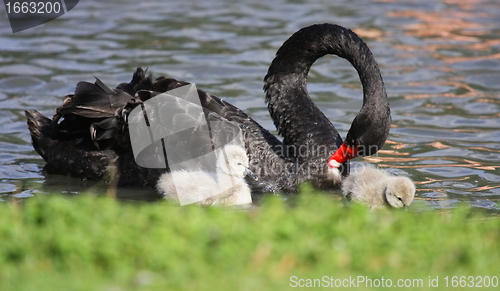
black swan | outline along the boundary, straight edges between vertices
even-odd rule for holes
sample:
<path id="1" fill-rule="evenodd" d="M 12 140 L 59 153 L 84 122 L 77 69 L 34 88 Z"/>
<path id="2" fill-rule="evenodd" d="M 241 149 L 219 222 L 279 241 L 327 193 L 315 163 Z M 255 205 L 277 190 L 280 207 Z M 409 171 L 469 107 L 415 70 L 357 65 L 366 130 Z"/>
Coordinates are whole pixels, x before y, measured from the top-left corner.
<path id="1" fill-rule="evenodd" d="M 264 88 L 269 111 L 278 131 L 283 138 L 282 142 L 241 110 L 209 93 L 198 90 L 201 105 L 207 114 L 238 124 L 242 132 L 251 170 L 258 176 L 258 181 L 248 181 L 253 192 L 294 192 L 298 184 L 304 181 L 310 181 L 320 189 L 339 188 L 342 177 L 348 174 L 348 160 L 358 156 L 374 155 L 383 145 L 388 135 L 391 123 L 390 110 L 384 83 L 377 64 L 367 45 L 351 30 L 332 24 L 318 24 L 301 29 L 290 37 L 278 51 L 264 79 Z M 155 82 L 139 67 L 134 74 L 131 82 L 118 85 L 116 89 L 110 89 L 97 79 L 94 84 L 83 82 L 78 83 L 74 95 L 68 95 L 51 120 L 36 111 L 25 111 L 34 149 L 46 160 L 45 172 L 95 180 L 105 178 L 111 171 L 118 174 L 118 186 L 155 186 L 160 175 L 169 169 L 151 169 L 138 166 L 134 161 L 127 125 L 127 117 L 132 109 L 155 95 L 186 85 L 190 83 L 160 76 Z M 328 53 L 347 59 L 357 71 L 363 87 L 363 103 L 349 130 L 344 142 L 333 125 L 309 97 L 306 86 L 306 79 L 310 68 L 315 61 Z"/>
<path id="2" fill-rule="evenodd" d="M 408 207 L 414 199 L 415 191 L 415 186 L 410 178 L 402 176 L 393 176 L 380 169 L 370 166 L 362 166 L 345 178 L 342 184 L 342 191 L 344 196 L 349 200 L 360 202 L 366 204 L 372 209 L 381 208 L 388 206 L 396 208 Z"/>
<path id="3" fill-rule="evenodd" d="M 245 176 L 254 174 L 248 168 L 248 159 L 245 148 L 235 145 L 226 145 L 220 152 L 217 158 L 215 177 L 206 171 L 197 170 L 195 171 L 184 170 L 167 172 L 161 175 L 156 186 L 159 193 L 165 198 L 178 200 L 181 205 L 196 203 L 203 206 L 239 206 L 250 205 L 252 202 L 250 187 L 245 180 Z"/>

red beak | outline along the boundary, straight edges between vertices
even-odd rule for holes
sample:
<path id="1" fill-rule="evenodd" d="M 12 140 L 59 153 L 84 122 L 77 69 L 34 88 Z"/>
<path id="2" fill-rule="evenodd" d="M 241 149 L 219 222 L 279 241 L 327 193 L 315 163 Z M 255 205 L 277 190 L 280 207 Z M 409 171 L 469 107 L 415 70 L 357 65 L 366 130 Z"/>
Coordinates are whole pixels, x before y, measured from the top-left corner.
<path id="1" fill-rule="evenodd" d="M 328 162 L 328 166 L 331 168 L 338 167 L 333 165 L 336 163 L 330 163 L 331 161 L 335 161 L 340 164 L 345 162 L 350 159 L 357 157 L 358 151 L 358 147 L 357 145 L 353 146 L 349 146 L 345 141 L 333 154 L 329 159 Z"/>

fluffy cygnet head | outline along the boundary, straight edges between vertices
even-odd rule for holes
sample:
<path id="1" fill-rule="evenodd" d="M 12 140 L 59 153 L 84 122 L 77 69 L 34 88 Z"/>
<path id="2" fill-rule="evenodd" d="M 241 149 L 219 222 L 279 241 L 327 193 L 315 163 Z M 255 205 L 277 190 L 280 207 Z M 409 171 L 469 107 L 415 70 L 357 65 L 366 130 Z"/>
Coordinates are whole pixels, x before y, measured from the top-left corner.
<path id="1" fill-rule="evenodd" d="M 414 198 L 415 192 L 416 190 L 413 182 L 409 178 L 405 177 L 391 177 L 388 182 L 387 187 L 385 191 L 385 197 L 389 205 L 396 208 L 407 207 L 410 205 Z"/>
<path id="2" fill-rule="evenodd" d="M 226 145 L 217 160 L 217 166 L 220 171 L 226 174 L 237 177 L 242 178 L 249 175 L 255 178 L 254 174 L 248 169 L 249 163 L 248 158 L 245 149 L 242 147 L 234 145 Z"/>

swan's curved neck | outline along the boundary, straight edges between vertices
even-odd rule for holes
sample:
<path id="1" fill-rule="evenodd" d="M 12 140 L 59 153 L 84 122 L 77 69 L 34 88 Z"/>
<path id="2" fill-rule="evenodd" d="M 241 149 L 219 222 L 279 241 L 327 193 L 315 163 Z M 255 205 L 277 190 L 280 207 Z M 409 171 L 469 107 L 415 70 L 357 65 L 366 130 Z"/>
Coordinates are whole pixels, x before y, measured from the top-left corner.
<path id="1" fill-rule="evenodd" d="M 331 123 L 311 100 L 306 90 L 306 78 L 310 68 L 317 59 L 327 54 L 333 54 L 348 60 L 358 72 L 363 88 L 363 105 L 348 134 L 346 141 L 351 145 L 364 142 L 375 143 L 380 147 L 380 141 L 385 142 L 390 124 L 389 108 L 384 84 L 377 64 L 367 45 L 351 30 L 333 24 L 320 24 L 304 28 L 297 32 L 288 39 L 279 50 L 266 75 L 264 88 L 269 111 L 280 134 L 284 137 L 284 144 L 298 146 L 305 144 L 340 146 L 341 138 Z M 364 123 L 373 117 L 381 120 L 375 120 L 382 128 L 378 132 L 370 133 L 369 140 L 363 141 L 361 137 L 365 131 L 370 130 Z"/>

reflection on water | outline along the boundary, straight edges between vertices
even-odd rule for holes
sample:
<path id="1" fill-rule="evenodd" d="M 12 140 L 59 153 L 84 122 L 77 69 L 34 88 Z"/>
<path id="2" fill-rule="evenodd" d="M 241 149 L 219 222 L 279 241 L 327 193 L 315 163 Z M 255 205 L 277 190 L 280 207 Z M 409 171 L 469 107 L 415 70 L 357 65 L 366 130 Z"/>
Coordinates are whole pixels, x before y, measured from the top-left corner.
<path id="1" fill-rule="evenodd" d="M 49 116 L 80 80 L 92 81 L 94 74 L 110 85 L 128 81 L 136 66 L 148 66 L 156 76 L 162 74 L 192 82 L 243 109 L 267 128 L 274 128 L 263 101 L 262 79 L 277 49 L 285 39 L 298 29 L 311 23 L 330 22 L 352 28 L 367 41 L 381 67 L 392 107 L 393 125 L 387 144 L 377 156 L 364 158 L 364 162 L 376 163 L 394 173 L 412 176 L 417 185 L 417 206 L 445 209 L 464 203 L 498 212 L 500 195 L 500 102 L 498 98 L 500 87 L 500 7 L 495 0 L 427 0 L 423 1 L 359 0 L 336 4 L 331 1 L 317 1 L 313 4 L 300 1 L 248 1 L 240 4 L 225 0 L 163 2 L 159 1 L 122 1 L 118 4 L 88 0 L 82 2 L 68 14 L 45 25 L 12 35 L 8 24 L 0 27 L 0 199 L 17 199 L 53 192 L 76 194 L 87 191 L 105 193 L 109 190 L 105 184 L 44 175 L 41 171 L 44 163 L 31 147 L 23 110 L 36 109 Z M 356 72 L 346 61 L 328 57 L 317 61 L 309 74 L 309 92 L 344 136 L 361 105 L 361 88 Z M 116 195 L 125 199 L 155 199 L 154 192 L 123 188 Z M 0 22 L 7 23 L 6 14 L 0 14 Z"/>

